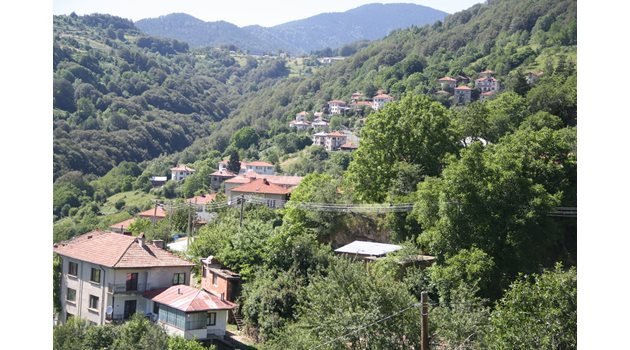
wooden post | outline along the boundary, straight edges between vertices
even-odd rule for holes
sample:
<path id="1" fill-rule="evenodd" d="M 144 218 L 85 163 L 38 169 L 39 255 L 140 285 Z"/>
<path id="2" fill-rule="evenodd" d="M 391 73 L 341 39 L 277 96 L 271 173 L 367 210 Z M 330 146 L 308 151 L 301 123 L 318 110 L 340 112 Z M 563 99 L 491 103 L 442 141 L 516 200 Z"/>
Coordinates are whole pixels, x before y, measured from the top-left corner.
<path id="1" fill-rule="evenodd" d="M 244 194 L 242 194 L 240 200 L 241 207 L 240 210 L 240 227 L 242 227 L 243 217 L 244 204 L 245 202 L 244 198 Z"/>
<path id="2" fill-rule="evenodd" d="M 155 203 L 153 219 L 153 226 L 155 227 L 157 219 L 156 217 L 157 213 L 157 209 L 158 201 L 156 198 Z"/>
<path id="3" fill-rule="evenodd" d="M 428 327 L 428 295 L 426 291 L 422 291 L 421 294 L 422 313 L 421 314 L 422 318 L 421 327 L 422 325 L 421 332 L 421 350 L 429 350 Z"/>

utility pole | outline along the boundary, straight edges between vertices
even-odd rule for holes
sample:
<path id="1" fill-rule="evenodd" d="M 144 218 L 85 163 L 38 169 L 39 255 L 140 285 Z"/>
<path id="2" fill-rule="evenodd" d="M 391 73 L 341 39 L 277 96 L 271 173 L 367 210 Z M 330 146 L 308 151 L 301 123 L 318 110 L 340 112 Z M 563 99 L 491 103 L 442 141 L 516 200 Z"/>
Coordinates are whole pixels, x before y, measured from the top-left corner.
<path id="1" fill-rule="evenodd" d="M 155 203 L 153 219 L 153 226 L 155 227 L 157 219 L 156 217 L 157 213 L 158 200 L 156 198 Z"/>
<path id="2" fill-rule="evenodd" d="M 421 294 L 422 313 L 421 314 L 422 318 L 421 327 L 421 350 L 429 350 L 428 327 L 428 295 L 426 291 L 422 291 Z"/>
<path id="3" fill-rule="evenodd" d="M 187 203 L 188 219 L 188 223 L 187 242 L 187 250 L 191 243 L 191 204 L 189 203 Z"/>
<path id="4" fill-rule="evenodd" d="M 245 200 L 244 199 L 244 195 L 243 193 L 239 199 L 241 205 L 240 212 L 240 227 L 242 227 L 243 219 L 243 213 Z"/>

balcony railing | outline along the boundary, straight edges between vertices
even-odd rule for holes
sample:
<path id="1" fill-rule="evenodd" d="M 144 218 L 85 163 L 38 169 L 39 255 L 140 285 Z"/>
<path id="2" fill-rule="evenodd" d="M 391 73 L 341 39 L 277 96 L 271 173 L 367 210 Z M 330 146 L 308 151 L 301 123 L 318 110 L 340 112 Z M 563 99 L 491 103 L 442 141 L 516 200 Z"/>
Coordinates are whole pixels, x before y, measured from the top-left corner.
<path id="1" fill-rule="evenodd" d="M 108 293 L 142 293 L 146 291 L 151 289 L 150 283 L 142 283 L 132 284 L 123 283 L 119 284 L 108 284 Z"/>

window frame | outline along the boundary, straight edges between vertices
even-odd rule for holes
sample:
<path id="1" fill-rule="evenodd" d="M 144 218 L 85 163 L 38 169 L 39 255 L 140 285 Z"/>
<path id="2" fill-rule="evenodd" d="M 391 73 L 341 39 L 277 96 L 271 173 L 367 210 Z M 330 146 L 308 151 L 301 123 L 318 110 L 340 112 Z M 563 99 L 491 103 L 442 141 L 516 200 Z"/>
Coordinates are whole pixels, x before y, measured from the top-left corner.
<path id="1" fill-rule="evenodd" d="M 67 287 L 66 290 L 66 296 L 65 300 L 72 303 L 76 303 L 76 289 L 71 288 Z M 70 292 L 71 290 L 74 294 L 74 297 L 71 299 L 69 298 Z"/>
<path id="2" fill-rule="evenodd" d="M 173 276 L 172 281 L 172 285 L 181 285 L 179 284 L 185 285 L 186 278 L 186 274 L 185 272 L 181 272 L 179 273 L 174 273 Z M 181 279 L 179 278 L 182 277 Z"/>
<path id="3" fill-rule="evenodd" d="M 216 312 L 208 312 L 206 326 L 216 326 L 216 322 L 217 314 Z"/>
<path id="4" fill-rule="evenodd" d="M 66 273 L 70 276 L 77 277 L 78 275 L 78 263 L 72 261 L 68 261 L 68 273 Z M 74 266 L 74 269 L 72 267 Z M 74 274 L 73 271 L 73 269 L 74 270 Z"/>
<path id="5" fill-rule="evenodd" d="M 100 298 L 97 296 L 89 294 L 89 300 L 88 309 L 93 310 L 98 310 Z M 96 305 L 93 305 L 94 304 Z"/>
<path id="6" fill-rule="evenodd" d="M 213 276 L 212 277 L 212 282 L 213 286 L 218 287 L 218 274 L 216 272 L 212 272 Z"/>
<path id="7" fill-rule="evenodd" d="M 97 268 L 92 267 L 91 269 L 90 278 L 90 282 L 100 284 L 101 282 L 101 270 Z M 95 275 L 98 278 L 96 279 L 95 280 Z"/>

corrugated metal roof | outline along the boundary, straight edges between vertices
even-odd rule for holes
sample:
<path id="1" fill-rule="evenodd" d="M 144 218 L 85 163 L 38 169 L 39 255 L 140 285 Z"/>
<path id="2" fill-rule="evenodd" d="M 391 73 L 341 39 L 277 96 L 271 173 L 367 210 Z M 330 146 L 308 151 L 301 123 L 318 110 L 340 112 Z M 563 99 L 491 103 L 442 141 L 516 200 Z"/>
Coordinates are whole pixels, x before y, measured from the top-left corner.
<path id="1" fill-rule="evenodd" d="M 227 310 L 235 308 L 236 304 L 220 298 L 202 289 L 198 289 L 184 285 L 176 285 L 165 289 L 161 289 L 145 292 L 143 295 L 155 302 L 166 305 L 185 312 L 193 312 L 213 310 Z"/>
<path id="2" fill-rule="evenodd" d="M 374 242 L 360 241 L 355 241 L 335 250 L 335 252 L 340 253 L 354 254 L 370 256 L 381 256 L 391 252 L 396 251 L 402 248 L 401 246 L 397 245 L 381 243 Z"/>

